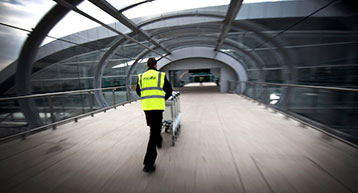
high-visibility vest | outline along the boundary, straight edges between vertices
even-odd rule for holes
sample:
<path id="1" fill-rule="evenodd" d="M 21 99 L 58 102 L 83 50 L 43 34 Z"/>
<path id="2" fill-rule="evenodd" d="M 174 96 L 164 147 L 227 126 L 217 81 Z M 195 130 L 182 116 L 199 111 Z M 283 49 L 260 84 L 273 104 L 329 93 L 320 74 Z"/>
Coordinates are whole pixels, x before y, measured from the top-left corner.
<path id="1" fill-rule="evenodd" d="M 139 84 L 141 92 L 141 104 L 142 108 L 144 111 L 151 110 L 165 110 L 165 93 L 163 89 L 164 86 L 165 74 L 164 72 L 160 72 L 152 69 L 150 69 L 146 72 L 138 75 Z"/>

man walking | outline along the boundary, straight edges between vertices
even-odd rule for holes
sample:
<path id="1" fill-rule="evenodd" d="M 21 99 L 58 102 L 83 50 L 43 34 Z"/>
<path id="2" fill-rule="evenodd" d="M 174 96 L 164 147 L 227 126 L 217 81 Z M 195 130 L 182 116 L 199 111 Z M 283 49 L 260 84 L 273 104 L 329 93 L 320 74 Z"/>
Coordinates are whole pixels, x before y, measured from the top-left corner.
<path id="1" fill-rule="evenodd" d="M 167 79 L 164 72 L 157 71 L 157 61 L 153 58 L 148 58 L 147 64 L 148 70 L 144 73 L 138 75 L 138 80 L 136 90 L 137 94 L 140 96 L 142 109 L 143 109 L 146 117 L 147 124 L 150 128 L 150 135 L 146 153 L 143 164 L 144 164 L 143 172 L 153 172 L 155 169 L 155 161 L 157 156 L 157 152 L 156 147 L 161 148 L 162 144 L 161 128 L 162 126 L 163 111 L 165 110 L 165 101 L 171 96 L 172 92 L 172 88 L 170 83 Z"/>

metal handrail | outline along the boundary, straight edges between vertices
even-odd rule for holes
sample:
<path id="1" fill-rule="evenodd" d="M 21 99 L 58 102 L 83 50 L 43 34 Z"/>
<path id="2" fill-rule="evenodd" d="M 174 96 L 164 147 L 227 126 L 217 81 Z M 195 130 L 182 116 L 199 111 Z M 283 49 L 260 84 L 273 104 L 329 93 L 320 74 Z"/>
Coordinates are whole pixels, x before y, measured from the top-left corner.
<path id="1" fill-rule="evenodd" d="M 37 94 L 21 96 L 11 97 L 0 98 L 0 101 L 12 100 L 17 99 L 33 98 L 37 97 L 50 96 L 62 95 L 67 94 L 73 94 L 85 92 L 89 92 L 101 90 L 115 90 L 119 88 L 125 88 L 129 86 L 120 86 L 118 87 L 109 87 L 105 88 L 89 89 L 79 90 L 69 91 L 57 92 L 41 94 Z"/>
<path id="2" fill-rule="evenodd" d="M 305 88 L 323 89 L 330 90 L 348 91 L 354 92 L 358 92 L 358 89 L 345 88 L 339 87 L 327 87 L 323 86 L 305 85 L 292 84 L 274 83 L 261 82 L 249 81 L 233 81 L 229 80 L 229 82 L 244 83 L 251 83 L 265 85 L 282 86 L 292 87 Z"/>
<path id="3" fill-rule="evenodd" d="M 137 99 L 133 99 L 135 100 L 131 100 L 121 103 L 117 104 L 107 107 L 96 110 L 89 112 L 85 113 L 72 117 L 62 120 L 58 121 L 45 125 L 31 129 L 21 132 L 8 136 L 1 138 L 0 139 L 0 143 L 4 142 L 11 139 L 18 137 L 23 137 L 21 138 L 25 139 L 27 135 L 35 132 L 40 131 L 47 128 L 54 127 L 57 125 L 72 121 L 74 120 L 76 123 L 78 119 L 81 118 L 92 115 L 95 113 L 98 113 L 103 111 L 105 112 L 110 109 L 113 108 L 117 109 L 115 108 L 118 106 L 123 106 L 126 104 L 137 101 Z"/>
<path id="4" fill-rule="evenodd" d="M 288 110 L 288 107 L 284 108 L 279 108 L 275 106 L 260 100 L 256 95 L 255 90 L 257 89 L 254 89 L 253 97 L 251 97 L 242 93 L 242 96 L 249 98 L 262 104 L 267 108 L 272 108 L 275 112 L 278 111 L 286 116 L 298 121 L 303 125 L 307 125 L 339 140 L 356 148 L 358 148 L 358 144 L 355 144 L 354 140 L 354 136 L 348 136 L 353 138 L 353 141 L 347 140 L 348 134 L 342 132 L 338 130 L 324 124 L 303 116 L 295 113 Z M 228 80 L 228 82 L 240 85 L 243 84 L 252 84 L 256 88 L 258 84 L 260 85 L 267 86 L 265 85 L 281 86 L 289 88 L 290 87 L 302 88 L 321 89 L 338 91 L 349 92 L 358 92 L 358 89 L 345 88 L 335 87 L 315 86 L 311 85 L 286 84 L 282 83 L 270 83 L 266 82 L 246 81 L 240 81 Z M 230 86 L 229 91 L 230 92 L 237 89 L 237 88 L 232 89 Z M 350 108 L 351 109 L 354 107 Z"/>

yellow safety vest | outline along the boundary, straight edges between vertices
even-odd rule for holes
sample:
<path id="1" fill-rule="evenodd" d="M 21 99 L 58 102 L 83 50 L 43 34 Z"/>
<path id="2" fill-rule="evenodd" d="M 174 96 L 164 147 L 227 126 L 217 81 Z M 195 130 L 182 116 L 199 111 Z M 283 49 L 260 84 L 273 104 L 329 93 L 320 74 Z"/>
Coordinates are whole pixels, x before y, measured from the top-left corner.
<path id="1" fill-rule="evenodd" d="M 139 84 L 141 92 L 141 104 L 142 108 L 144 111 L 151 110 L 165 110 L 165 93 L 163 89 L 164 86 L 165 74 L 164 72 L 160 72 L 152 69 L 150 69 L 146 72 L 138 75 Z"/>

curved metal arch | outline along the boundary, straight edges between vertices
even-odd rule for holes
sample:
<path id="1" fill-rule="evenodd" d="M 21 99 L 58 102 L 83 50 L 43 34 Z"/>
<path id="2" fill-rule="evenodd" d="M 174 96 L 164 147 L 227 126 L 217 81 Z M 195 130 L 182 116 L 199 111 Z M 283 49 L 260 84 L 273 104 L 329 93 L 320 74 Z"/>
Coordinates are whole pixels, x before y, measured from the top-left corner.
<path id="1" fill-rule="evenodd" d="M 286 49 L 283 48 L 280 38 L 277 38 L 273 39 L 260 31 L 260 30 L 257 29 L 264 29 L 264 28 L 256 24 L 247 22 L 241 22 L 239 26 L 235 25 L 240 28 L 243 27 L 258 34 L 267 44 L 272 45 L 278 49 L 274 50 L 271 50 L 270 52 L 280 57 L 277 62 L 284 68 L 282 74 L 283 72 L 283 78 L 285 83 L 294 83 L 297 77 L 296 75 L 297 73 L 291 58 L 292 58 Z M 285 109 L 288 105 L 288 101 L 290 101 L 291 94 L 293 89 L 289 87 L 289 88 L 285 90 L 281 96 L 280 100 L 278 104 L 279 105 L 284 107 Z M 255 50 L 250 50 L 250 52 L 254 51 L 255 53 Z"/>
<path id="2" fill-rule="evenodd" d="M 291 58 L 287 52 L 283 47 L 282 44 L 279 39 L 275 38 L 276 39 L 273 39 L 269 36 L 261 32 L 262 30 L 263 32 L 264 28 L 256 24 L 247 22 L 239 22 L 241 23 L 237 23 L 233 24 L 234 29 L 243 29 L 248 30 L 253 32 L 264 41 L 268 44 L 273 46 L 277 48 L 277 51 L 271 49 L 271 53 L 276 56 L 277 56 L 281 57 L 277 59 L 278 63 L 281 63 L 282 66 L 286 66 L 287 69 L 293 70 L 293 63 L 291 62 Z M 292 80 L 292 76 L 288 75 L 286 79 L 289 82 L 293 81 Z M 291 73 L 289 72 L 288 72 L 286 73 Z M 258 29 L 263 29 L 261 30 Z"/>
<path id="3" fill-rule="evenodd" d="M 116 52 L 120 45 L 124 43 L 129 42 L 127 39 L 123 38 L 119 38 L 105 53 L 100 60 L 97 65 L 94 73 L 93 86 L 94 89 L 98 88 L 102 88 L 102 78 L 105 68 L 109 61 L 108 58 L 111 58 Z M 109 106 L 105 98 L 104 98 L 102 90 L 96 90 L 94 94 L 96 100 L 101 107 L 107 107 Z"/>
<path id="4" fill-rule="evenodd" d="M 246 50 L 250 49 L 249 48 L 242 44 L 239 44 L 238 42 L 231 40 L 227 38 L 224 42 L 224 45 L 227 44 L 239 50 L 243 53 L 244 53 L 243 56 L 248 55 L 251 59 L 251 61 L 255 61 L 253 63 L 256 68 L 259 69 L 259 80 L 262 81 L 264 80 L 265 76 L 265 74 L 263 70 L 262 69 L 264 65 L 264 63 L 261 59 L 257 54 L 253 52 L 252 54 Z M 169 30 L 163 30 L 159 33 L 158 31 L 155 35 L 158 35 L 162 33 L 171 32 L 173 31 L 173 29 L 171 30 L 167 29 Z M 182 40 L 177 40 L 177 39 L 183 36 L 181 35 L 179 35 L 170 39 L 176 39 L 178 43 L 179 42 L 183 42 Z M 168 41 L 168 39 L 165 40 L 160 42 L 165 44 L 166 41 Z M 213 38 L 216 42 L 217 38 L 216 36 L 214 37 L 213 35 Z M 173 48 L 169 45 L 168 45 L 171 49 L 175 50 L 175 48 Z M 189 40 L 187 41 L 192 41 L 193 43 L 196 41 Z M 199 40 L 195 42 L 203 41 L 204 40 Z M 195 27 L 193 26 L 189 26 L 189 28 Z M 180 28 L 177 28 L 177 30 L 180 30 Z M 210 26 L 209 28 L 213 27 L 214 26 Z M 245 67 L 248 69 L 246 65 Z M 183 37 L 186 36 L 185 34 Z M 216 44 L 217 42 L 213 43 Z M 195 36 L 195 34 L 192 35 Z"/>
<path id="5" fill-rule="evenodd" d="M 126 85 L 131 85 L 131 78 L 130 78 L 132 75 L 133 71 L 138 63 L 139 60 L 151 52 L 147 50 L 145 50 L 140 54 L 139 54 L 136 60 L 133 64 L 128 71 L 126 81 Z M 234 60 L 238 60 L 232 56 L 227 54 L 228 53 L 221 52 L 219 52 L 224 54 L 226 55 Z M 130 89 L 131 88 L 127 87 L 128 91 L 127 89 L 127 93 L 130 97 Z M 161 57 L 158 61 L 159 61 L 163 58 L 165 57 Z M 212 46 L 208 46 L 206 47 L 213 48 Z M 191 46 L 187 46 L 189 47 L 193 47 L 193 45 L 189 45 Z M 175 51 L 174 49 L 173 51 Z"/>
<path id="6" fill-rule="evenodd" d="M 265 70 L 264 72 L 262 68 L 264 65 L 264 63 L 260 57 L 254 52 L 250 52 L 246 51 L 250 49 L 244 45 L 237 42 L 229 39 L 228 37 L 223 43 L 225 44 L 223 45 L 228 45 L 241 52 L 244 57 L 248 56 L 252 64 L 254 64 L 259 71 L 258 78 L 259 81 L 264 81 L 266 76 Z M 203 41 L 204 41 L 210 42 L 209 44 L 208 45 L 216 44 L 216 42 L 211 42 L 210 41 L 210 40 L 202 40 L 202 39 L 197 41 L 189 40 L 181 40 L 177 38 L 188 36 L 186 37 L 191 37 L 187 34 L 183 36 L 181 35 L 177 36 L 170 39 L 176 39 L 176 42 L 181 42 L 173 47 L 173 45 L 167 45 L 168 47 L 174 51 L 176 47 L 180 46 L 180 48 L 183 48 L 183 42 L 188 41 L 189 45 L 202 45 Z M 158 35 L 161 33 L 172 32 L 173 30 L 174 29 L 168 30 L 170 29 L 167 30 L 158 32 L 154 35 Z M 166 44 L 165 42 L 169 40 L 167 39 L 163 41 L 160 42 Z M 248 69 L 244 62 L 242 62 L 246 69 Z M 197 36 L 195 35 L 197 34 L 193 33 L 192 37 Z M 216 40 L 216 37 L 212 37 L 214 41 Z M 180 30 L 183 28 L 178 28 L 175 30 Z M 193 26 L 189 26 L 189 28 L 193 28 Z M 273 53 L 274 57 L 275 56 L 277 54 Z M 229 54 L 227 54 L 233 57 L 236 57 Z M 240 60 L 239 57 L 238 60 Z"/>
<path id="7" fill-rule="evenodd" d="M 218 27 L 220 27 L 220 24 L 218 23 L 203 23 L 205 24 L 193 25 L 193 24 L 185 26 L 175 26 L 167 28 L 152 29 L 150 32 L 151 37 L 152 36 L 156 36 L 167 32 L 175 31 L 186 30 L 195 29 L 193 30 L 206 29 L 213 30 L 213 32 L 211 33 L 217 32 L 215 33 L 219 33 Z M 191 31 L 190 31 L 189 33 L 195 33 Z M 198 33 L 200 33 L 199 31 Z M 204 33 L 203 31 L 202 33 Z"/>
<path id="8" fill-rule="evenodd" d="M 226 15 L 222 15 L 211 12 L 192 12 L 194 13 L 174 14 L 169 14 L 167 15 L 154 18 L 142 22 L 137 25 L 139 27 L 143 27 L 150 24 L 161 21 L 174 18 L 185 17 L 201 16 L 203 17 L 224 18 L 225 16 Z M 241 22 L 242 23 L 235 23 L 231 26 L 235 29 L 242 29 L 254 32 L 254 35 L 255 33 L 257 37 L 264 39 L 262 40 L 267 40 L 267 44 L 271 44 L 279 48 L 282 46 L 277 41 L 277 39 L 273 40 L 268 36 L 260 31 L 258 26 L 256 25 L 250 24 L 250 25 L 246 23 L 245 24 Z M 136 64 L 139 60 L 139 59 L 131 66 L 130 71 L 128 71 L 126 83 L 130 83 L 130 81 L 128 81 L 128 77 L 130 77 L 132 70 Z M 287 58 L 287 54 L 282 54 L 280 53 L 285 51 L 281 49 L 280 49 L 278 53 L 280 54 L 284 61 L 288 61 Z M 145 52 L 138 55 L 138 59 L 144 56 L 150 52 L 151 51 L 145 51 Z M 174 30 L 169 28 L 166 30 L 162 31 L 158 31 L 155 35 L 163 33 L 166 31 Z M 282 62 L 282 65 L 288 64 L 292 64 L 289 62 Z M 182 25 L 181 27 L 178 27 L 178 29 L 183 29 Z M 277 52 L 276 54 L 272 54 L 274 55 L 277 56 Z M 155 36 L 152 33 L 151 36 Z M 286 80 L 289 79 L 289 75 Z M 285 82 L 289 82 L 291 80 L 289 80 Z M 263 79 L 262 74 L 261 78 Z M 155 49 L 155 47 L 152 48 Z"/>
<path id="9" fill-rule="evenodd" d="M 258 30 L 253 29 L 252 27 L 250 28 L 246 27 L 248 26 L 244 26 L 241 24 L 235 24 L 231 27 L 234 28 L 236 30 L 246 30 L 251 31 L 255 34 L 260 34 L 255 36 L 253 36 L 256 40 L 260 41 L 261 39 L 265 41 L 269 40 L 270 37 L 269 38 L 266 34 L 262 33 Z M 160 35 L 164 33 L 171 32 L 174 30 L 189 29 L 193 28 L 197 28 L 197 27 L 190 25 L 191 26 L 179 27 L 175 29 L 172 28 L 164 29 L 165 30 L 161 29 L 160 31 L 156 31 L 153 33 L 151 33 L 151 36 L 155 36 Z M 281 63 L 278 61 L 280 61 L 282 57 L 277 57 L 277 54 L 281 54 L 274 51 L 276 50 L 270 50 L 270 51 L 274 57 L 275 56 L 277 63 Z M 218 30 L 212 25 L 208 25 L 203 29 L 214 29 Z M 275 46 L 280 46 L 276 43 L 272 44 Z M 260 77 L 260 79 L 263 79 L 265 77 Z M 230 38 L 226 38 L 227 41 Z M 268 41 L 268 43 L 272 43 L 269 41 Z M 179 34 L 178 38 L 180 36 Z M 249 47 L 248 50 L 250 50 Z M 261 66 L 264 67 L 264 65 Z M 213 24 L 212 22 L 211 24 Z M 263 62 L 262 64 L 264 64 Z"/>
<path id="10" fill-rule="evenodd" d="M 281 44 L 276 41 L 278 41 L 277 39 L 273 39 L 265 34 L 260 32 L 261 31 L 257 29 L 263 28 L 261 26 L 255 25 L 251 23 L 250 24 L 242 22 L 238 23 L 239 22 L 234 22 L 232 26 L 233 27 L 239 27 L 253 32 L 258 35 L 257 36 L 262 38 L 264 40 L 269 44 L 271 44 L 278 48 L 278 52 L 283 53 L 279 55 L 281 55 L 281 60 L 284 62 L 281 62 L 282 66 L 287 66 L 285 69 L 285 78 L 286 82 L 291 82 L 293 77 L 292 76 L 290 71 L 294 72 L 294 68 L 292 67 L 292 63 L 290 58 L 286 51 L 283 49 Z M 224 15 L 216 14 L 212 12 L 192 12 L 194 13 L 174 14 L 169 14 L 164 16 L 162 15 L 158 17 L 150 19 L 151 20 L 144 21 L 138 24 L 138 27 L 143 27 L 147 25 L 165 20 L 174 18 L 187 17 L 199 16 L 206 17 L 223 18 L 226 16 Z"/>
<path id="11" fill-rule="evenodd" d="M 235 26 L 240 28 L 243 27 L 258 34 L 258 37 L 261 37 L 266 44 L 272 45 L 276 48 L 278 49 L 274 50 L 270 50 L 270 52 L 279 57 L 278 59 L 278 63 L 284 68 L 282 74 L 283 72 L 283 78 L 285 83 L 290 83 L 295 82 L 297 76 L 296 75 L 297 73 L 291 58 L 292 58 L 286 49 L 283 48 L 280 38 L 277 38 L 273 39 L 260 31 L 260 30 L 257 29 L 264 29 L 264 28 L 256 24 L 247 22 L 242 22 L 238 25 Z M 288 104 L 288 101 L 290 101 L 292 90 L 292 88 L 288 87 L 283 93 L 278 104 L 279 105 L 284 107 L 282 108 L 287 108 Z M 256 51 L 251 49 L 250 52 L 254 52 Z"/>
<path id="12" fill-rule="evenodd" d="M 127 75 L 126 84 L 129 85 L 131 84 L 131 80 L 130 78 L 133 72 L 133 71 L 137 64 L 140 59 L 146 55 L 150 53 L 150 51 L 146 50 L 144 51 L 140 54 L 138 55 L 137 59 L 133 64 L 128 71 Z M 224 54 L 228 56 L 234 60 L 237 60 L 237 58 L 233 57 L 234 56 L 228 54 L 224 52 L 219 51 L 219 52 Z M 206 46 L 200 45 L 203 47 L 213 48 L 213 46 Z M 193 47 L 192 43 L 190 46 L 186 46 L 189 47 Z M 128 95 L 130 92 L 130 90 L 128 90 Z M 182 49 L 186 47 L 181 47 L 183 48 L 179 48 Z M 159 58 L 158 62 L 160 60 Z M 175 51 L 174 49 L 173 51 Z"/>
<path id="13" fill-rule="evenodd" d="M 168 29 L 161 29 L 160 31 L 156 31 L 151 33 L 153 37 L 154 36 L 161 35 L 163 33 L 172 32 L 176 30 L 188 29 L 197 28 L 196 26 L 188 26 L 184 27 L 173 29 L 172 28 Z M 213 29 L 217 30 L 214 25 L 208 25 L 203 27 L 205 28 L 203 29 Z M 279 64 L 279 59 L 280 58 L 276 57 L 277 53 L 272 50 L 270 50 L 270 51 L 274 57 L 275 55 L 276 60 Z M 259 41 L 260 41 L 259 37 L 258 37 L 254 35 L 253 38 Z M 264 63 L 262 61 L 261 65 L 262 64 L 261 66 L 264 67 Z M 259 57 L 255 52 L 251 52 L 253 53 L 258 57 Z M 179 37 L 183 35 L 179 34 L 180 35 L 174 37 Z M 195 32 L 193 32 L 192 35 L 195 36 Z M 226 38 L 226 40 L 230 40 L 230 38 Z M 251 49 L 247 47 L 246 49 L 249 50 Z M 235 27 L 236 30 L 239 28 Z M 237 43 L 239 42 L 233 41 Z M 247 46 L 243 46 L 241 47 L 245 47 Z M 263 79 L 263 77 L 260 78 Z M 265 35 L 264 33 L 263 35 Z"/>
<path id="14" fill-rule="evenodd" d="M 168 19 L 183 17 L 201 16 L 206 17 L 223 18 L 226 16 L 224 15 L 216 14 L 212 12 L 192 12 L 194 13 L 176 14 L 171 14 L 154 18 L 151 19 L 138 24 L 138 25 L 136 26 L 141 27 L 157 22 Z M 244 26 L 244 28 L 242 24 L 240 24 L 240 27 L 254 32 L 254 33 L 258 34 L 258 36 L 264 39 L 270 38 L 268 37 L 266 37 L 266 35 L 257 30 L 251 26 Z M 238 27 L 237 26 L 236 22 L 233 26 L 236 27 L 234 26 Z M 272 41 L 268 41 L 269 44 Z M 273 44 L 276 45 L 278 44 Z M 169 28 L 168 30 L 170 30 Z M 151 36 L 153 36 L 152 34 Z"/>
<path id="15" fill-rule="evenodd" d="M 119 40 L 118 42 L 114 43 L 104 55 L 101 59 L 96 68 L 93 86 L 95 88 L 100 88 L 102 87 L 101 82 L 104 69 L 108 62 L 108 58 L 112 55 L 111 53 L 115 51 L 117 46 L 118 47 L 126 41 L 123 41 Z M 100 105 L 103 107 L 108 106 L 108 104 L 103 96 L 103 95 L 102 91 L 97 91 L 96 93 L 95 91 L 95 96 L 98 103 Z M 139 57 L 138 58 L 131 67 L 127 74 L 131 74 L 132 72 L 133 66 L 138 62 L 141 57 Z M 222 15 L 216 15 L 214 16 L 209 16 L 212 17 L 220 17 L 224 18 L 225 16 L 226 15 L 220 16 Z M 149 51 L 144 51 L 145 55 L 149 53 L 152 50 L 147 50 Z M 152 45 L 151 49 L 155 50 L 157 47 Z M 127 77 L 126 83 L 128 87 L 128 75 Z M 133 37 L 134 33 L 133 33 L 132 33 L 128 35 Z M 138 25 L 137 25 L 139 29 L 142 26 Z M 149 23 L 145 22 L 144 24 L 146 25 Z M 130 96 L 130 94 L 128 91 L 128 96 Z M 139 56 L 143 55 L 139 54 Z"/>
<path id="16" fill-rule="evenodd" d="M 38 50 L 46 36 L 50 31 L 70 10 L 67 8 L 57 4 L 49 11 L 46 14 L 40 21 L 29 35 L 24 44 L 21 50 L 17 65 L 16 76 L 15 74 L 16 84 L 16 92 L 17 96 L 28 95 L 32 93 L 31 79 L 32 73 L 32 67 L 34 62 L 37 55 Z M 42 122 L 39 116 L 39 114 L 33 99 L 22 99 L 18 101 L 27 122 L 30 128 L 41 126 Z M 75 6 L 79 4 L 83 0 L 69 0 L 68 3 Z"/>
<path id="17" fill-rule="evenodd" d="M 256 56 L 253 54 L 247 51 L 248 50 L 243 47 L 240 47 L 235 41 L 225 40 L 224 43 L 224 45 L 229 45 L 229 46 L 234 48 L 237 51 L 241 52 L 244 57 L 247 56 L 250 61 L 257 67 L 258 70 L 259 68 L 259 73 L 263 73 L 262 74 L 264 78 L 264 73 L 262 69 L 263 63 L 263 62 L 260 57 Z M 181 42 L 176 44 L 184 45 L 185 46 L 181 47 L 177 49 L 183 49 L 181 48 L 186 47 L 197 45 L 202 45 L 200 44 L 196 44 L 196 42 L 194 41 L 188 40 L 188 44 L 183 44 L 183 41 L 179 41 Z M 206 41 L 200 40 L 196 41 L 199 43 L 206 42 L 210 43 L 206 45 L 212 45 L 207 47 L 215 47 L 216 43 L 216 39 L 212 40 L 214 41 Z M 223 52 L 220 51 L 220 52 L 228 55 L 239 60 L 239 59 L 227 53 Z M 246 69 L 247 70 L 248 69 L 244 62 L 243 64 Z M 167 46 L 170 47 L 170 44 Z M 176 49 L 173 49 L 173 51 L 176 50 Z"/>
<path id="18" fill-rule="evenodd" d="M 186 37 L 204 37 L 204 38 L 208 37 L 210 38 L 215 37 L 217 41 L 217 33 L 213 32 L 209 32 L 209 34 L 201 33 L 189 32 L 187 33 L 179 33 L 174 35 L 168 36 L 164 36 L 161 38 L 161 42 L 164 41 L 166 41 L 168 39 L 172 39 Z M 161 35 L 166 33 L 170 31 L 166 31 L 161 34 L 155 34 L 157 35 Z M 171 30 L 171 32 L 175 32 L 175 30 Z"/>
<path id="19" fill-rule="evenodd" d="M 171 57 L 171 61 L 164 59 L 163 60 L 158 62 L 158 67 L 163 68 L 171 63 L 185 59 L 196 58 L 211 59 L 222 62 L 224 64 L 233 69 L 236 75 L 236 78 L 241 81 L 247 81 L 247 72 L 241 63 L 235 58 L 229 55 L 214 51 L 215 50 L 211 47 L 197 47 L 191 46 L 187 48 L 178 49 L 180 50 L 173 51 L 173 54 L 169 57 Z M 226 81 L 225 82 L 221 82 L 223 86 L 222 89 L 219 89 L 223 92 L 225 92 L 227 88 L 228 84 Z M 245 85 L 241 85 L 244 90 Z M 222 80 L 225 80 L 224 76 Z M 189 65 L 188 68 L 190 68 Z"/>
<path id="20" fill-rule="evenodd" d="M 139 23 L 136 25 L 140 28 L 150 24 L 158 22 L 169 19 L 184 17 L 194 17 L 192 16 L 200 17 L 204 17 L 221 18 L 225 18 L 225 13 L 224 15 L 216 14 L 218 12 L 200 12 L 200 14 L 198 11 L 190 13 L 174 14 L 170 14 L 162 15 L 158 17 L 155 17 L 145 21 Z"/>
<path id="21" fill-rule="evenodd" d="M 167 29 L 159 31 L 158 30 L 155 34 L 151 34 L 154 36 L 162 34 L 162 33 L 171 32 L 174 30 L 180 30 L 180 28 L 176 29 Z M 233 47 L 237 47 L 238 44 L 239 46 L 241 45 L 237 43 L 239 42 L 232 41 L 234 40 L 226 39 L 226 42 L 233 42 L 231 43 Z M 181 29 L 186 29 L 195 28 L 195 26 L 190 26 L 186 27 L 182 27 Z M 215 26 L 210 26 L 208 25 L 206 29 L 210 28 L 217 29 L 213 27 Z M 178 38 L 179 36 L 179 38 L 183 35 L 180 35 L 176 36 L 170 39 Z M 249 48 L 245 46 L 241 44 L 245 49 L 249 49 Z M 261 64 L 262 68 L 264 66 L 263 64 L 265 63 L 261 62 L 262 66 Z M 165 41 L 160 41 L 164 43 L 164 42 L 168 40 L 163 40 Z M 195 36 L 194 32 L 193 35 L 194 36 Z"/>
<path id="22" fill-rule="evenodd" d="M 150 50 L 145 50 L 136 57 L 134 58 L 137 58 L 133 64 L 128 71 L 126 79 L 126 86 L 131 85 L 131 78 L 133 71 L 135 68 L 139 60 L 145 56 L 146 55 L 150 53 Z M 233 47 L 237 48 L 237 50 L 239 50 L 244 53 L 247 52 L 246 50 L 237 46 L 237 42 L 232 41 L 230 45 Z M 260 59 L 254 58 L 256 57 L 249 53 L 250 60 L 255 61 L 252 63 L 256 63 L 258 64 L 263 62 L 261 61 L 262 62 L 257 61 Z M 214 47 L 216 44 L 216 38 L 212 43 L 212 45 L 206 47 L 214 48 Z M 224 52 L 220 52 L 228 56 L 235 59 L 236 60 L 238 59 L 229 54 Z M 129 86 L 128 88 L 127 86 L 127 94 L 130 98 L 131 97 L 130 90 Z M 192 41 L 189 47 L 191 47 L 193 46 Z M 223 43 L 226 44 L 227 40 Z M 155 49 L 153 45 L 152 49 Z M 246 65 L 245 68 L 247 69 Z M 202 40 L 201 42 L 203 42 Z M 202 44 L 201 46 L 203 46 Z"/>
<path id="23" fill-rule="evenodd" d="M 154 1 L 155 0 L 147 0 L 133 4 L 130 5 L 120 9 L 120 10 L 117 11 L 121 13 L 127 10 L 131 9 L 142 4 Z"/>

